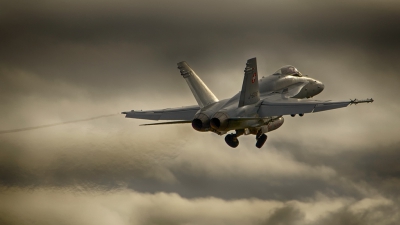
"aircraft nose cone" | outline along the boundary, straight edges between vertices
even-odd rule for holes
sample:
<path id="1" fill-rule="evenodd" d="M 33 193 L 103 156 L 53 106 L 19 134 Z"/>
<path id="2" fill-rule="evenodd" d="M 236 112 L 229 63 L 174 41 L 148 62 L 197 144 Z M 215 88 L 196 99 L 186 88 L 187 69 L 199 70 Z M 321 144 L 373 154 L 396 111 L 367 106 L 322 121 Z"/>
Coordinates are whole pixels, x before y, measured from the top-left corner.
<path id="1" fill-rule="evenodd" d="M 312 87 L 312 92 L 311 96 L 313 96 L 317 95 L 323 91 L 324 89 L 324 84 L 322 82 L 315 80 L 314 79 L 313 89 Z"/>
<path id="2" fill-rule="evenodd" d="M 324 84 L 321 82 L 317 82 L 317 87 L 320 91 L 321 93 L 324 89 Z"/>

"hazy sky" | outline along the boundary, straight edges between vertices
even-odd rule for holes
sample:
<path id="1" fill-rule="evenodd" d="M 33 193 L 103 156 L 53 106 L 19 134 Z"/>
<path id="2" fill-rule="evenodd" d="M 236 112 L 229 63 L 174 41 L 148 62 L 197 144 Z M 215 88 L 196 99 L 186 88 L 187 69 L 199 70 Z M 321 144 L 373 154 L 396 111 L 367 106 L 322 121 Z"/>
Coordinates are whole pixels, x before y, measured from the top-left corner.
<path id="1" fill-rule="evenodd" d="M 0 131 L 78 120 L 115 113 L 115 116 L 14 133 L 0 133 L 0 224 L 118 224 L 228 224 L 309 225 L 370 224 L 395 225 L 400 221 L 400 103 L 400 75 L 399 38 L 400 4 L 396 1 L 337 1 L 331 2 L 311 1 L 142 1 L 50 1 L 46 0 L 28 1 L 18 0 L 0 4 Z M 303 73 L 323 82 L 326 88 L 316 99 L 347 100 L 351 98 L 374 98 L 376 102 L 292 118 L 287 116 L 282 127 L 268 135 L 268 140 L 262 149 L 256 149 L 254 136 L 241 136 L 239 148 L 233 149 L 226 145 L 223 135 L 196 132 L 188 125 L 138 127 L 147 121 L 128 119 L 116 113 L 133 109 L 156 109 L 196 104 L 195 100 L 176 66 L 176 62 L 186 60 L 219 99 L 229 98 L 241 89 L 245 61 L 257 56 L 259 74 L 266 77 L 283 65 L 294 65 Z"/>

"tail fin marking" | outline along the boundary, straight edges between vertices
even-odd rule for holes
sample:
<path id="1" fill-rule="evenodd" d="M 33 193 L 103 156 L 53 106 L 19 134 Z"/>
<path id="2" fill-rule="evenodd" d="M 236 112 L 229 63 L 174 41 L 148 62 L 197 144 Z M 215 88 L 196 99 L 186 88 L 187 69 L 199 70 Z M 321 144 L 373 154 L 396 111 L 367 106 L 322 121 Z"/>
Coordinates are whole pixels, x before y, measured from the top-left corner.
<path id="1" fill-rule="evenodd" d="M 239 102 L 238 108 L 243 106 L 257 103 L 260 99 L 259 95 L 258 73 L 257 68 L 257 63 L 256 58 L 252 58 L 248 60 L 247 61 L 246 66 L 244 72 L 245 72 Z"/>

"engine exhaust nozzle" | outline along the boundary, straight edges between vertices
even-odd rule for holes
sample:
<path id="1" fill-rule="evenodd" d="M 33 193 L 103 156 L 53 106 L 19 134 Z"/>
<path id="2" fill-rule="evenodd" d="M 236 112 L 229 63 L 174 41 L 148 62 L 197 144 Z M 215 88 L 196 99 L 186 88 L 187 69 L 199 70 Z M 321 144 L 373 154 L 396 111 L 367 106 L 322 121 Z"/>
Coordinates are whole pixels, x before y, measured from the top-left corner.
<path id="1" fill-rule="evenodd" d="M 222 131 L 228 128 L 229 123 L 228 120 L 229 117 L 224 113 L 222 112 L 216 112 L 213 117 L 210 121 L 210 125 L 213 129 Z"/>
<path id="2" fill-rule="evenodd" d="M 197 131 L 203 132 L 204 131 L 208 131 L 210 127 L 210 120 L 208 116 L 202 113 L 197 113 L 192 121 L 192 127 Z"/>

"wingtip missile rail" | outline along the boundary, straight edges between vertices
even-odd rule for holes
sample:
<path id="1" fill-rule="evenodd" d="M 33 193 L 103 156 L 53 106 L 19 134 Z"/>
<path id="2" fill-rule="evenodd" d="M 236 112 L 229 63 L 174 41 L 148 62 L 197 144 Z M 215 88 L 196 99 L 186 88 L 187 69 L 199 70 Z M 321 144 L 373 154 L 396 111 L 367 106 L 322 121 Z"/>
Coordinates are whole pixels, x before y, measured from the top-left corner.
<path id="1" fill-rule="evenodd" d="M 375 101 L 371 98 L 363 99 L 364 100 L 359 100 L 355 98 L 354 100 L 350 99 L 351 103 L 350 101 L 350 105 L 354 104 L 355 105 L 359 104 L 360 103 L 371 103 Z"/>

